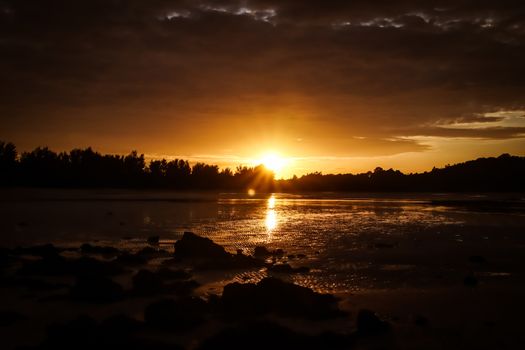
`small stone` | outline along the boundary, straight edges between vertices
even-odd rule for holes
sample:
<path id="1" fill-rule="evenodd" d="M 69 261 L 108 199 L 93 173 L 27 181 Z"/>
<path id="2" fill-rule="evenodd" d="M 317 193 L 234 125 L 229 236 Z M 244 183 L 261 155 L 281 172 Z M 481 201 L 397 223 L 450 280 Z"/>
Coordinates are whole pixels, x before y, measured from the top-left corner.
<path id="1" fill-rule="evenodd" d="M 358 312 L 357 319 L 357 332 L 362 335 L 377 335 L 382 334 L 388 331 L 390 327 L 389 323 L 385 321 L 380 319 L 373 311 L 363 309 Z"/>
<path id="2" fill-rule="evenodd" d="M 157 245 L 159 244 L 160 238 L 159 236 L 151 236 L 147 238 L 147 243 L 151 245 Z"/>

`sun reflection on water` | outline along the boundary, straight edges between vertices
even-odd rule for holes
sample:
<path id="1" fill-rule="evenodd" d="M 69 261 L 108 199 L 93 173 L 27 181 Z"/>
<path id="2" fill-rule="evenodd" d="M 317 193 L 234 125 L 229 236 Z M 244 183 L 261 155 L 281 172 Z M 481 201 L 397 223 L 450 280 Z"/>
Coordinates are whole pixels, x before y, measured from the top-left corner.
<path id="1" fill-rule="evenodd" d="M 277 226 L 277 217 L 276 213 L 274 209 L 269 209 L 267 212 L 265 222 L 266 229 L 270 232 L 274 230 Z"/>
<path id="2" fill-rule="evenodd" d="M 265 226 L 267 231 L 268 237 L 269 240 L 270 238 L 271 240 L 273 231 L 277 228 L 277 216 L 275 208 L 275 196 L 273 195 L 268 199 L 267 204 L 267 208 L 265 220 Z"/>
<path id="3" fill-rule="evenodd" d="M 275 196 L 273 195 L 268 199 L 268 203 L 267 205 L 268 209 L 274 209 L 275 205 Z"/>

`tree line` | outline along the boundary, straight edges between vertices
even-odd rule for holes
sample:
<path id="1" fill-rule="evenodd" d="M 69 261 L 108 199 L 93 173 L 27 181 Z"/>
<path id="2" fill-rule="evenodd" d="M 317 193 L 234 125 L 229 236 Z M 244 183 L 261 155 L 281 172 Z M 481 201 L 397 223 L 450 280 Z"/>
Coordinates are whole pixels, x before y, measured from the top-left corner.
<path id="1" fill-rule="evenodd" d="M 102 187 L 113 188 L 165 188 L 183 190 L 227 190 L 244 191 L 250 188 L 259 191 L 305 192 L 309 191 L 404 192 L 510 192 L 525 192 L 525 157 L 513 156 L 505 154 L 498 157 L 482 158 L 440 168 L 435 168 L 427 172 L 405 174 L 397 170 L 377 168 L 373 171 L 357 174 L 324 174 L 316 172 L 285 180 L 275 180 L 273 173 L 261 165 L 253 167 L 239 166 L 233 170 L 203 163 L 190 164 L 187 160 L 178 159 L 170 160 L 163 159 L 146 162 L 144 155 L 134 151 L 127 155 L 103 155 L 89 148 L 57 153 L 45 147 L 39 147 L 30 152 L 18 153 L 14 144 L 0 141 L 0 186 L 88 188 Z"/>
<path id="2" fill-rule="evenodd" d="M 81 149 L 74 149 L 69 152 L 56 153 L 46 147 L 39 147 L 30 152 L 18 153 L 14 144 L 0 141 L 0 185 L 5 186 L 81 188 L 88 187 L 127 188 L 169 188 L 183 190 L 199 189 L 206 190 L 238 190 L 249 188 L 261 191 L 273 191 L 274 174 L 261 166 L 251 167 L 239 166 L 233 171 L 228 168 L 222 170 L 216 165 L 211 165 L 203 163 L 190 164 L 187 160 L 178 159 L 170 160 L 153 160 L 147 163 L 143 154 L 138 154 L 135 150 L 127 155 L 115 155 L 101 154 L 91 148 Z"/>
<path id="3" fill-rule="evenodd" d="M 374 171 L 357 174 L 330 174 L 324 175 L 318 172 L 305 175 L 301 177 L 276 182 L 276 186 L 286 192 L 324 191 L 328 192 L 335 191 L 362 192 L 525 192 L 525 157 L 514 156 L 503 154 L 498 157 L 481 158 L 453 165 L 448 165 L 443 168 L 434 168 L 427 172 L 405 174 L 397 170 L 390 169 L 386 170 L 378 166 Z"/>

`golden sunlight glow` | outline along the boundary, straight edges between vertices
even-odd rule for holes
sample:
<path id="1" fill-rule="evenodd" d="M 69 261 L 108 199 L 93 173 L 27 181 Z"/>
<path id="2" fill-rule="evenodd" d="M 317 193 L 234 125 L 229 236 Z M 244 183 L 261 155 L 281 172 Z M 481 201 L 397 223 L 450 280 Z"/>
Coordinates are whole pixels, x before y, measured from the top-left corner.
<path id="1" fill-rule="evenodd" d="M 254 189 L 248 189 L 248 195 L 251 197 L 253 197 L 256 193 Z"/>
<path id="2" fill-rule="evenodd" d="M 266 214 L 265 222 L 265 226 L 268 232 L 271 233 L 271 231 L 275 230 L 277 226 L 277 216 L 275 210 L 271 209 L 269 209 Z"/>
<path id="3" fill-rule="evenodd" d="M 268 235 L 268 236 L 271 240 L 272 235 L 272 231 L 274 231 L 277 227 L 277 214 L 275 208 L 276 200 L 274 195 L 272 195 L 272 196 L 268 198 L 267 205 L 267 211 L 265 221 L 265 225 Z"/>
<path id="4" fill-rule="evenodd" d="M 272 195 L 268 200 L 268 208 L 270 209 L 274 209 L 275 205 L 275 197 Z"/>
<path id="5" fill-rule="evenodd" d="M 290 162 L 278 154 L 273 152 L 270 152 L 263 155 L 257 162 L 258 164 L 262 164 L 265 168 L 273 172 L 277 176 L 279 176 L 284 167 Z"/>

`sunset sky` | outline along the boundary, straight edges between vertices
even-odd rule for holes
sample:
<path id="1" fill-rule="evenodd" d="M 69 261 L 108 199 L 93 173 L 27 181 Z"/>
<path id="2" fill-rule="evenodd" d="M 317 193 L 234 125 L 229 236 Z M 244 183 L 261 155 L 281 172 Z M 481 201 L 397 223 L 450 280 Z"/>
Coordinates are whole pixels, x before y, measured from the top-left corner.
<path id="1" fill-rule="evenodd" d="M 480 157 L 508 153 L 525 156 L 525 1 L 452 0 L 446 1 L 347 1 L 247 0 L 243 1 L 121 0 L 0 0 L 0 140 L 15 142 L 20 152 L 46 145 L 57 151 L 90 146 L 103 153 L 126 153 L 135 148 L 149 158 L 175 157 L 233 167 L 239 164 L 251 165 L 271 153 L 286 159 L 279 177 L 316 171 L 330 173 L 367 171 L 379 166 L 411 172 Z"/>

